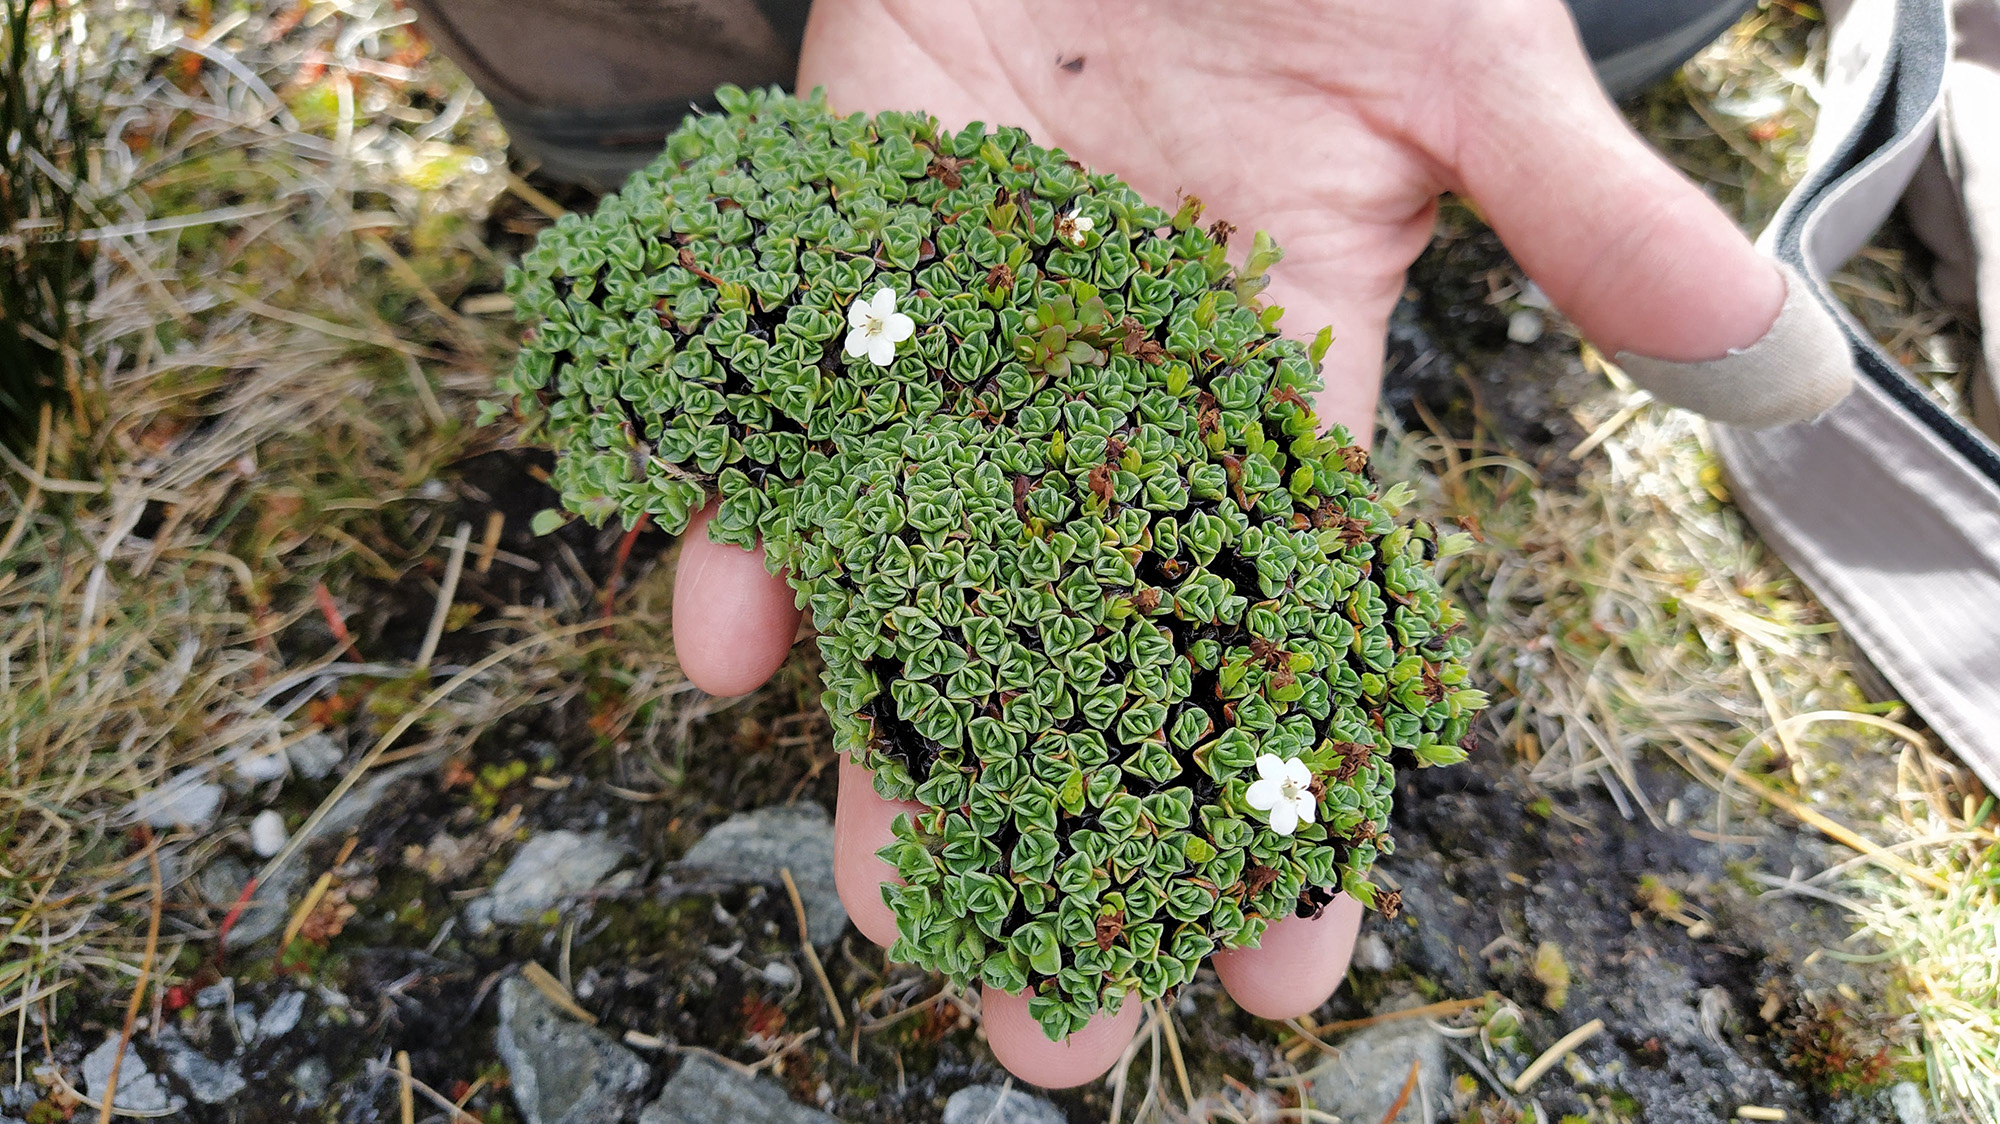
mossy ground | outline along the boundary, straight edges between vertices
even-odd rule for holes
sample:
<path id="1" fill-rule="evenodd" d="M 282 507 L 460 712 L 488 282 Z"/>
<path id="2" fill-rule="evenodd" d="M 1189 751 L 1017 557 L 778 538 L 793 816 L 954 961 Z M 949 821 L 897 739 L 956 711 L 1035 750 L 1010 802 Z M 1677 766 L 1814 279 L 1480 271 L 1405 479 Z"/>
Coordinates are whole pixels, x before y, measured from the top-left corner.
<path id="1" fill-rule="evenodd" d="M 379 1064 L 408 1049 L 413 1074 L 487 1120 L 517 1120 L 490 1038 L 494 974 L 531 960 L 568 975 L 581 1002 L 609 1027 L 766 1066 L 795 1096 L 852 1120 L 935 1120 L 945 1095 L 1001 1078 L 963 1002 L 849 934 L 825 958 L 850 1036 L 834 1035 L 824 1002 L 799 959 L 789 904 L 764 888 L 663 895 L 657 875 L 729 812 L 794 799 L 831 803 L 831 744 L 804 653 L 751 700 L 703 699 L 678 678 L 667 627 L 672 544 L 579 527 L 537 539 L 531 515 L 554 501 L 537 479 L 547 462 L 501 447 L 466 424 L 508 357 L 509 329 L 490 309 L 503 265 L 557 206 L 589 200 L 507 186 L 499 136 L 390 5 L 249 5 L 215 47 L 261 75 L 295 120 L 206 130 L 226 69 L 140 37 L 92 62 L 109 105 L 137 108 L 122 141 L 157 162 L 106 191 L 137 219 L 212 215 L 133 238 L 90 309 L 99 336 L 123 349 L 84 354 L 102 406 L 56 432 L 32 493 L 20 464 L 0 472 L 1 720 L 32 752 L 8 784 L 5 914 L 30 919 L 0 962 L 1 1025 L 24 1029 L 30 1120 L 69 1115 L 35 1067 L 75 1064 L 107 1035 L 117 1035 L 156 900 L 164 922 L 136 1033 L 226 1034 L 213 1013 L 173 1011 L 174 988 L 226 977 L 255 1005 L 304 989 L 307 1021 L 245 1054 L 239 1102 L 189 1112 L 193 1122 L 394 1118 L 398 1081 Z M 1888 1118 L 1880 1093 L 1838 1088 L 1852 1061 L 1890 1051 L 1882 1081 L 1907 1076 L 1919 1029 L 1992 1057 L 1997 1000 L 1974 992 L 1964 953 L 1926 927 L 1981 917 L 1990 900 L 1934 894 L 1902 868 L 1792 884 L 1851 857 L 1765 804 L 1715 795 L 1721 780 L 1683 745 L 1738 752 L 1772 719 L 1831 703 L 1861 709 L 1827 625 L 1717 497 L 1696 433 L 1589 366 L 1554 320 L 1538 342 L 1512 344 L 1505 328 L 1530 295 L 1475 217 L 1453 209 L 1398 315 L 1388 427 L 1379 445 L 1435 488 L 1421 502 L 1475 520 L 1517 595 L 1469 586 L 1502 708 L 1480 754 L 1462 769 L 1404 792 L 1403 848 L 1386 871 L 1405 887 L 1405 916 L 1370 928 L 1391 954 L 1387 970 L 1359 969 L 1315 1023 L 1365 1017 L 1399 997 L 1499 997 L 1455 1043 L 1494 1076 L 1515 1072 L 1593 1014 L 1611 1028 L 1517 1096 L 1504 1080 L 1467 1077 L 1453 1110 L 1461 1120 L 1719 1119 L 1736 1083 L 1798 1120 Z M 355 912 L 320 912 L 304 973 L 277 963 L 270 941 L 217 955 L 224 903 L 201 900 L 192 876 L 222 856 L 248 860 L 243 823 L 268 804 L 295 827 L 341 775 L 232 793 L 216 829 L 161 833 L 162 893 L 146 875 L 146 838 L 113 819 L 134 793 L 183 768 L 213 764 L 217 734 L 322 727 L 349 764 L 420 697 L 413 669 L 459 525 L 471 525 L 464 573 L 432 665 L 444 673 L 522 637 L 541 644 L 428 710 L 390 752 L 417 766 L 361 824 L 313 843 L 297 859 L 301 897 L 322 871 Z M 1810 48 L 1792 4 L 1764 6 L 1724 49 L 1633 112 L 1753 223 L 1810 125 L 1800 94 L 1775 76 Z M 1939 873 L 1980 860 L 1946 835 L 1963 828 L 1982 846 L 1979 804 L 1923 754 L 1858 726 L 1745 765 Z M 1170 1012 L 1198 1103 L 1186 1116 L 1220 1120 L 1292 1105 L 1317 1049 L 1290 1029 L 1231 1009 L 1211 975 L 1200 975 Z M 532 831 L 603 826 L 635 848 L 639 880 L 554 923 L 469 936 L 461 893 L 489 886 L 519 838 Z M 1922 990 L 1852 964 L 1847 916 L 1817 892 L 1871 912 L 1888 945 L 1926 971 Z M 1123 1111 L 1182 1115 L 1172 1064 L 1149 1034 L 1125 1072 Z M 1885 337 L 1935 313 L 1924 305 L 1920 262 L 1877 254 L 1902 304 L 1870 299 Z M 448 879 L 410 865 L 406 849 L 496 831 L 495 845 Z M 221 4 L 157 6 L 170 25 L 197 37 L 238 18 Z M 325 676 L 296 709 L 274 719 L 265 696 L 302 667 Z M 321 1110 L 299 1109 L 292 1072 L 309 1057 L 333 1076 Z M 1911 1015 L 1963 978 L 1973 1013 L 1961 1025 Z M 1097 1086 L 1054 1098 L 1075 1119 L 1104 1119 L 1117 1091 Z M 1535 957 L 1552 942 L 1572 978 L 1558 1011 Z M 93 28 L 146 27 L 155 6 L 110 4 Z M 1745 676 L 1739 641 L 1764 660 L 1768 701 Z M 1731 110 L 1778 89 L 1769 116 L 1736 118 Z M 372 128 L 371 148 L 330 153 L 335 138 Z M 86 656 L 72 645 L 78 622 L 101 622 Z M 277 203 L 277 215 L 229 218 L 223 208 Z M 284 194 L 288 183 L 346 184 L 309 197 Z M 564 635 L 602 613 L 609 584 L 614 622 Z M 111 490 L 63 489 L 105 471 Z"/>

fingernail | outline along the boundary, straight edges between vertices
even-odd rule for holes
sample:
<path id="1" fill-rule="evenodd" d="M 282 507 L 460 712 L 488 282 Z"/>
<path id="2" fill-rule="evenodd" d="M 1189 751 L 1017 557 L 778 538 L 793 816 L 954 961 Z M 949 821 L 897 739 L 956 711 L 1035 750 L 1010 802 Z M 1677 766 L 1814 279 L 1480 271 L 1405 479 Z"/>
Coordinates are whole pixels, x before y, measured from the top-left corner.
<path id="1" fill-rule="evenodd" d="M 1853 383 L 1855 366 L 1846 336 L 1833 314 L 1819 301 L 1808 282 L 1789 264 L 1780 264 L 1788 292 L 1775 323 L 1760 340 L 1715 360 L 1679 363 L 1621 351 L 1613 358 L 1633 381 L 1663 401 L 1697 411 L 1714 420 L 1752 429 L 1818 418 L 1845 397 Z"/>

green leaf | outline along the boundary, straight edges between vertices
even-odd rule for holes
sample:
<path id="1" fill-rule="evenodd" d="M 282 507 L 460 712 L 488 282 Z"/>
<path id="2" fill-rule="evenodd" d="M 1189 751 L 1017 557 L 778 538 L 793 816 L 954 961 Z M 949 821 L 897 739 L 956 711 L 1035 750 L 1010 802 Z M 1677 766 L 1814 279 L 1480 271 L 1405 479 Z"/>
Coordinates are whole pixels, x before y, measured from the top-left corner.
<path id="1" fill-rule="evenodd" d="M 814 615 L 836 748 L 873 771 L 879 794 L 919 804 L 882 853 L 905 881 L 885 894 L 898 921 L 896 955 L 964 984 L 1036 989 L 1030 1013 L 1057 1036 L 1135 994 L 1149 1000 L 1187 981 L 1210 947 L 1251 941 L 1302 885 L 1360 885 L 1390 840 L 1342 844 L 1362 822 L 1388 823 L 1392 747 L 1426 766 L 1454 762 L 1485 698 L 1465 668 L 1474 640 L 1437 582 L 1435 561 L 1471 548 L 1469 537 L 1397 519 L 1418 497 L 1406 484 L 1378 491 L 1346 429 L 1317 434 L 1309 403 L 1332 333 L 1301 345 L 1274 335 L 1282 310 L 1256 301 L 1280 253 L 1262 234 L 1234 273 L 1192 199 L 1169 215 L 1109 175 L 1083 173 L 1015 128 L 943 131 L 921 114 L 837 117 L 823 100 L 726 87 L 717 113 L 690 119 L 624 191 L 549 227 L 507 281 L 530 335 L 487 420 L 553 446 L 562 505 L 594 525 L 645 517 L 676 534 L 712 494 L 723 500 L 709 533 L 717 542 L 756 545 Z M 1320 821 L 1278 838 L 1242 805 L 1258 753 L 1305 757 L 1331 777 L 1347 742 L 1372 746 L 1373 760 L 1327 790 Z M 851 311 L 884 286 L 919 327 L 886 368 L 845 354 Z M 1237 887 L 1254 865 L 1281 871 L 1245 914 Z M 1057 216 L 1078 213 L 1094 222 L 1081 247 L 1056 231 Z M 1122 910 L 1127 934 L 1100 950 L 1096 924 Z M 546 535 L 568 518 L 554 509 L 531 520 Z"/>

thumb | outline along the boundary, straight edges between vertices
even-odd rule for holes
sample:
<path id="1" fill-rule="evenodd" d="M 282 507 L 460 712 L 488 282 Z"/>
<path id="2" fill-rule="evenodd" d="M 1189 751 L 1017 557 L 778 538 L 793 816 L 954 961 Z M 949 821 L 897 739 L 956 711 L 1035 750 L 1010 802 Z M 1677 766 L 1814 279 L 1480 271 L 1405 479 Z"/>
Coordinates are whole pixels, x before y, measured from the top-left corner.
<path id="1" fill-rule="evenodd" d="M 1772 327 L 1787 296 L 1787 284 L 1777 265 L 1758 254 L 1738 227 L 1696 187 L 1671 168 L 1632 131 L 1601 91 L 1563 6 L 1550 1 L 1514 18 L 1509 48 L 1467 59 L 1448 150 L 1440 155 L 1522 267 L 1605 355 L 1627 352 L 1677 363 L 1717 359 L 1761 340 Z"/>

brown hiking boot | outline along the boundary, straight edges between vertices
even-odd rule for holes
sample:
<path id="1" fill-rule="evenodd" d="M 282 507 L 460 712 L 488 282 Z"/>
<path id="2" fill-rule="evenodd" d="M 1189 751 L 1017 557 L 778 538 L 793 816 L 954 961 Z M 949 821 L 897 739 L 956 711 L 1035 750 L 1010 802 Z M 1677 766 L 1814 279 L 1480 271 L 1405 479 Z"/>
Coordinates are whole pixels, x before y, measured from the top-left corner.
<path id="1" fill-rule="evenodd" d="M 544 175 L 601 190 L 616 189 L 630 173 L 658 156 L 665 136 L 693 112 L 713 109 L 712 90 L 724 83 L 752 86 L 792 83 L 810 0 L 437 0 L 408 0 L 429 39 L 467 74 L 494 107 L 518 155 L 538 162 Z"/>

